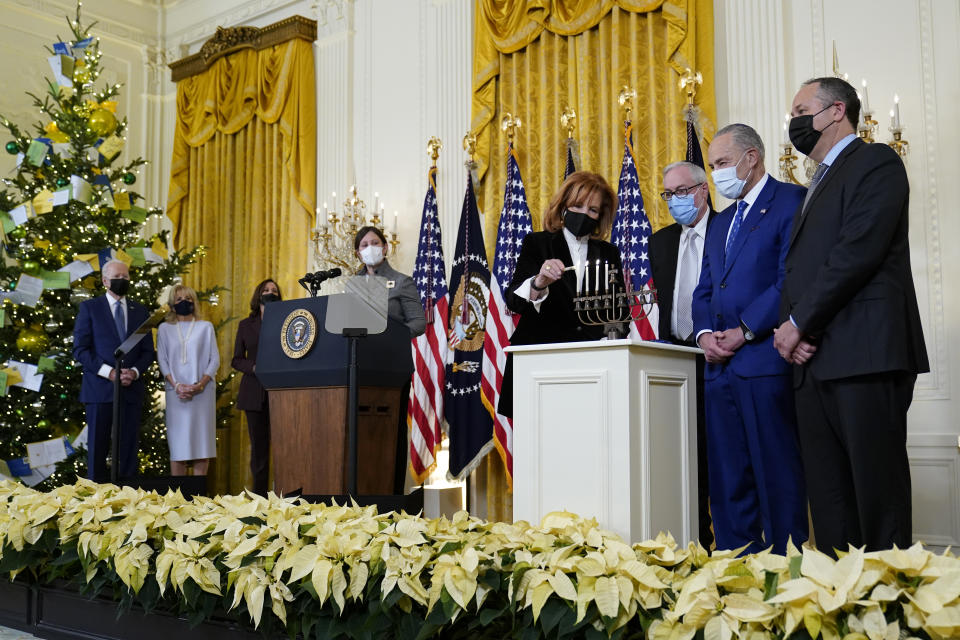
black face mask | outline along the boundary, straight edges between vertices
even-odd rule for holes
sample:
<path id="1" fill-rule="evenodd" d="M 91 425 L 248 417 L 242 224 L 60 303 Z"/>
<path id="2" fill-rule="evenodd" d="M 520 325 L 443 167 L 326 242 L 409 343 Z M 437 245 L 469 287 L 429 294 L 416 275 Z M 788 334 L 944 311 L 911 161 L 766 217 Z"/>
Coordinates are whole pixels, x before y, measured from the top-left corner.
<path id="1" fill-rule="evenodd" d="M 120 297 L 125 296 L 129 290 L 130 284 L 130 280 L 123 278 L 111 278 L 109 290 Z"/>
<path id="2" fill-rule="evenodd" d="M 815 114 L 809 114 L 795 117 L 791 119 L 789 126 L 789 135 L 791 142 L 798 152 L 808 156 L 819 140 L 824 130 L 836 122 L 832 122 L 823 130 L 815 130 L 813 123 L 813 118 L 832 106 L 832 104 L 825 107 Z"/>
<path id="3" fill-rule="evenodd" d="M 267 304 L 275 302 L 280 300 L 279 294 L 271 293 L 263 293 L 260 298 L 261 304 Z"/>
<path id="4" fill-rule="evenodd" d="M 194 305 L 193 301 L 189 300 L 181 300 L 175 304 L 173 308 L 177 315 L 182 316 L 188 316 L 193 314 L 194 310 Z"/>
<path id="5" fill-rule="evenodd" d="M 564 212 L 563 221 L 564 227 L 570 231 L 577 238 L 589 235 L 598 227 L 598 221 L 586 214 L 572 211 L 568 209 Z"/>

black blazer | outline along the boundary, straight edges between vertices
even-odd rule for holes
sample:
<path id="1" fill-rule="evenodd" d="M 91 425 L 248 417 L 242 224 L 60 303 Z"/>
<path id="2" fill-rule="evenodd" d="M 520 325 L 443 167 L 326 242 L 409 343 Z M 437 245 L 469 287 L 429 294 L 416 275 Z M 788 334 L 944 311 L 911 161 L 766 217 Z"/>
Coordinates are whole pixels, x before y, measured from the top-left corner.
<path id="1" fill-rule="evenodd" d="M 517 327 L 511 338 L 511 344 L 518 345 L 590 340 L 600 339 L 604 335 L 602 326 L 581 325 L 574 310 L 573 298 L 576 286 L 576 276 L 574 270 L 566 271 L 560 279 L 549 286 L 549 294 L 537 312 L 532 303 L 515 295 L 515 291 L 527 280 L 538 273 L 545 259 L 557 258 L 566 266 L 574 265 L 562 231 L 554 232 L 536 232 L 525 235 L 512 280 L 506 291 L 506 302 L 511 311 L 520 315 Z M 588 240 L 587 261 L 600 260 L 609 263 L 622 283 L 622 265 L 618 248 L 606 241 L 592 239 Z"/>
<path id="2" fill-rule="evenodd" d="M 909 185 L 900 156 L 885 144 L 866 144 L 857 138 L 843 150 L 831 166 L 812 195 L 804 214 L 802 205 L 795 215 L 790 245 L 786 259 L 780 313 L 782 322 L 792 315 L 801 331 L 819 342 L 819 350 L 807 365 L 817 378 L 824 380 L 889 371 L 927 372 L 929 368 L 910 263 L 908 235 Z"/>
<path id="3" fill-rule="evenodd" d="M 263 409 L 267 401 L 267 395 L 254 372 L 262 322 L 260 314 L 257 313 L 240 321 L 236 336 L 234 354 L 231 364 L 233 368 L 243 373 L 238 392 L 236 405 L 238 409 L 259 411 Z"/>
<path id="4" fill-rule="evenodd" d="M 652 235 L 649 242 L 649 256 L 654 286 L 656 290 L 659 313 L 659 326 L 658 333 L 659 339 L 675 343 L 679 341 L 672 335 L 671 320 L 679 247 L 683 227 L 676 222 L 661 229 Z M 716 212 L 711 209 L 707 213 L 708 218 L 707 225 L 708 230 Z"/>

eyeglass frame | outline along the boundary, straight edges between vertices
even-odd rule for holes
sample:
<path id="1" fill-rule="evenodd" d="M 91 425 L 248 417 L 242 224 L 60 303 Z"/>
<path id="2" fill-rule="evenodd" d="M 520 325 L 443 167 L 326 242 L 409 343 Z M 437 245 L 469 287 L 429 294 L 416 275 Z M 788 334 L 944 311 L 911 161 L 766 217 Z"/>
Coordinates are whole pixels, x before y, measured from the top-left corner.
<path id="1" fill-rule="evenodd" d="M 682 197 L 694 192 L 707 182 L 702 182 L 687 188 L 681 187 L 674 191 L 663 191 L 658 194 L 661 199 L 668 202 L 670 198 L 675 195 Z"/>

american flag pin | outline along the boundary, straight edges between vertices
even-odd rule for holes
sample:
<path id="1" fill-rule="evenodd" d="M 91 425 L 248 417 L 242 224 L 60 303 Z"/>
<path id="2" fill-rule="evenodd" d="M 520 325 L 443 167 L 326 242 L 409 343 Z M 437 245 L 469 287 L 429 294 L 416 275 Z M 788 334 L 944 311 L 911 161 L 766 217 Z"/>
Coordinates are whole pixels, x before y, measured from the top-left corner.
<path id="1" fill-rule="evenodd" d="M 387 289 L 391 289 L 395 287 L 395 283 L 396 284 L 394 280 L 388 280 L 386 283 L 386 287 Z"/>

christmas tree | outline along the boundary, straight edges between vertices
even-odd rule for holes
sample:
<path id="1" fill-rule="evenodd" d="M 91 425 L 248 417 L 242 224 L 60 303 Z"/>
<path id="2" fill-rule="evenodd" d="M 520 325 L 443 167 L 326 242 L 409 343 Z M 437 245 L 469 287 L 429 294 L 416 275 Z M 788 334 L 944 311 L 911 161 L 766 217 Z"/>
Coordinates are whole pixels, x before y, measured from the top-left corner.
<path id="1" fill-rule="evenodd" d="M 27 443 L 66 437 L 68 445 L 85 425 L 84 407 L 78 400 L 81 372 L 72 357 L 73 328 L 79 302 L 103 293 L 99 266 L 110 257 L 129 263 L 132 287 L 128 296 L 152 310 L 160 306 L 163 289 L 176 281 L 203 252 L 202 246 L 186 252 L 168 252 L 166 231 L 147 238 L 141 236 L 146 218 L 161 212 L 143 207 L 143 197 L 134 190 L 138 174 L 146 163 L 141 157 L 119 165 L 128 121 L 116 117 L 120 85 L 96 86 L 101 70 L 99 40 L 89 34 L 94 24 L 82 26 L 79 3 L 74 20 L 67 19 L 73 38 L 47 47 L 53 78 L 47 78 L 47 93 L 41 97 L 27 92 L 44 119 L 24 129 L 0 115 L 0 120 L 11 136 L 4 149 L 17 157 L 17 168 L 0 189 L 0 288 L 0 395 L 0 471 L 9 476 L 22 475 Z M 140 434 L 140 472 L 149 475 L 165 473 L 169 462 L 162 409 L 159 404 L 162 381 L 154 366 L 142 375 L 148 388 Z M 39 473 L 49 474 L 41 489 L 73 481 L 86 473 L 86 455 L 66 445 L 67 458 Z M 216 291 L 198 292 L 215 303 Z M 39 387 L 33 373 L 43 374 Z M 29 479 L 35 483 L 39 478 L 36 472 Z"/>

